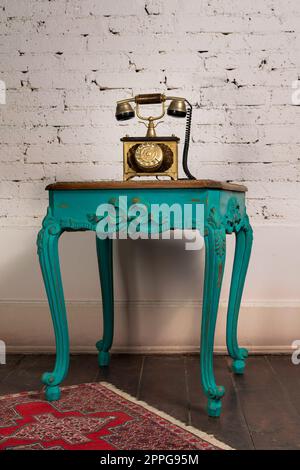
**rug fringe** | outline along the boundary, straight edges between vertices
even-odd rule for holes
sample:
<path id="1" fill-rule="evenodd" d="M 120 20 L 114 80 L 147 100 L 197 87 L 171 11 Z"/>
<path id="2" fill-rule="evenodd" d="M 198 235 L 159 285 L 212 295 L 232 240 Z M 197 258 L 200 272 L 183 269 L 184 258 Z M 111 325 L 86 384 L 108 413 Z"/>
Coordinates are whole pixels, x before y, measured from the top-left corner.
<path id="1" fill-rule="evenodd" d="M 175 425 L 176 425 L 189 432 L 209 443 L 224 450 L 236 450 L 231 447 L 220 441 L 213 436 L 208 434 L 182 422 L 162 411 L 158 410 L 147 403 L 143 401 L 137 399 L 131 395 L 119 389 L 115 386 L 109 383 L 105 382 L 99 382 L 101 385 L 114 392 L 125 399 L 134 403 L 141 406 L 151 412 L 157 415 Z"/>

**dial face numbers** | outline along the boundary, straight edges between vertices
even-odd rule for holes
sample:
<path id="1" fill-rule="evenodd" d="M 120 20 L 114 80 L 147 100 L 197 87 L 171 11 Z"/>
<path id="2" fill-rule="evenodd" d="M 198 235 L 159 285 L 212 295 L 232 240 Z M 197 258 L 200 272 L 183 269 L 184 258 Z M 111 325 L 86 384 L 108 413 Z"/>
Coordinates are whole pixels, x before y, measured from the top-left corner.
<path id="1" fill-rule="evenodd" d="M 141 169 L 150 171 L 156 169 L 160 167 L 163 161 L 163 152 L 161 148 L 158 144 L 152 143 L 147 142 L 139 145 L 136 150 L 135 155 L 135 159 L 136 163 Z"/>

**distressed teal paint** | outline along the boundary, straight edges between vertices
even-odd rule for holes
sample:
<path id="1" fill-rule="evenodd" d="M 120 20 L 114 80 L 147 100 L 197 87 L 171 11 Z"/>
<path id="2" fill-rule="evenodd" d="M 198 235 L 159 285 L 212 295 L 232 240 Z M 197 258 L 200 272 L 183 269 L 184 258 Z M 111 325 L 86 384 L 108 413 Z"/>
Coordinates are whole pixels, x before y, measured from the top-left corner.
<path id="1" fill-rule="evenodd" d="M 37 240 L 40 263 L 53 322 L 56 341 L 56 360 L 54 370 L 43 375 L 42 380 L 46 385 L 46 398 L 50 401 L 60 398 L 60 385 L 67 373 L 69 364 L 69 343 L 65 304 L 58 257 L 58 239 L 64 231 L 96 230 L 98 220 L 97 207 L 102 203 L 117 203 L 119 196 L 128 196 L 128 204 L 139 202 L 148 206 L 152 204 L 180 204 L 183 210 L 184 204 L 204 204 L 205 209 L 204 232 L 206 254 L 200 354 L 202 386 L 208 399 L 207 411 L 210 416 L 219 416 L 221 411 L 221 399 L 225 392 L 224 387 L 216 385 L 213 364 L 213 353 L 215 330 L 226 255 L 226 234 L 234 233 L 236 237 L 236 249 L 231 284 L 227 320 L 227 345 L 229 353 L 233 360 L 233 371 L 238 374 L 243 373 L 247 351 L 238 346 L 237 333 L 238 315 L 252 244 L 252 231 L 246 211 L 244 193 L 240 193 L 214 189 L 142 189 L 50 190 L 49 195 L 49 207 Z M 109 365 L 109 351 L 112 345 L 114 324 L 113 285 L 113 241 L 109 239 L 103 240 L 96 238 L 96 244 L 103 303 L 103 337 L 97 344 L 99 366 Z M 196 228 L 196 221 L 191 219 L 189 228 Z"/>
<path id="2" fill-rule="evenodd" d="M 239 348 L 237 337 L 237 326 L 241 300 L 243 290 L 247 271 L 250 257 L 253 239 L 253 233 L 247 216 L 245 216 L 242 224 L 235 227 L 236 245 L 233 270 L 232 275 L 228 308 L 227 317 L 227 323 L 226 336 L 228 352 L 233 359 L 232 369 L 237 374 L 243 374 L 245 366 L 245 359 L 248 355 L 248 351 L 243 348 Z"/>
<path id="3" fill-rule="evenodd" d="M 221 409 L 221 399 L 225 392 L 224 387 L 216 385 L 213 369 L 213 352 L 215 329 L 224 269 L 226 252 L 226 232 L 216 205 L 208 209 L 204 236 L 206 253 L 205 258 L 204 287 L 202 317 L 200 357 L 202 386 L 208 399 L 207 409 L 209 416 L 216 417 L 220 415 Z"/>
<path id="4" fill-rule="evenodd" d="M 99 366 L 108 366 L 110 358 L 109 351 L 112 345 L 113 340 L 114 318 L 114 307 L 113 284 L 113 254 L 112 247 L 113 241 L 110 239 L 101 240 L 96 236 L 96 242 L 98 262 L 102 296 L 103 310 L 103 338 L 95 344 L 99 352 L 98 359 Z"/>
<path id="5" fill-rule="evenodd" d="M 56 343 L 56 360 L 53 372 L 47 372 L 42 375 L 42 382 L 46 385 L 45 396 L 50 401 L 59 399 L 60 395 L 60 389 L 58 385 L 63 381 L 67 374 L 69 365 L 69 342 L 65 303 L 59 263 L 58 246 L 58 241 L 62 231 L 60 223 L 53 217 L 49 208 L 47 214 L 43 222 L 42 228 L 39 232 L 37 242 L 39 258 L 53 323 Z"/>

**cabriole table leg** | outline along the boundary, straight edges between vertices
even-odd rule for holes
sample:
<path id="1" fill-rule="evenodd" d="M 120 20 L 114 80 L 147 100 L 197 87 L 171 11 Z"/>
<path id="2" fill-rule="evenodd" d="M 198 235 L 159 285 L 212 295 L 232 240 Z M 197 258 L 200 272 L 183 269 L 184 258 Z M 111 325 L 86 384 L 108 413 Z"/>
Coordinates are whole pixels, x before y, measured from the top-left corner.
<path id="1" fill-rule="evenodd" d="M 113 342 L 114 322 L 114 306 L 113 283 L 113 260 L 112 239 L 107 238 L 103 240 L 96 236 L 96 244 L 100 279 L 102 296 L 103 316 L 103 338 L 96 343 L 96 346 L 99 352 L 98 359 L 99 366 L 108 366 L 110 359 L 110 355 L 109 351 Z"/>
<path id="2" fill-rule="evenodd" d="M 213 355 L 215 328 L 217 317 L 221 287 L 222 283 L 224 269 L 226 248 L 226 236 L 224 227 L 214 228 L 210 226 L 206 229 L 205 240 L 205 274 L 201 333 L 201 347 L 200 351 L 201 371 L 201 378 L 204 391 L 208 399 L 207 409 L 209 416 L 216 417 L 220 416 L 221 408 L 221 399 L 225 392 L 224 386 L 217 386 L 215 380 L 213 366 Z"/>
<path id="3" fill-rule="evenodd" d="M 234 373 L 243 375 L 245 367 L 245 359 L 248 355 L 248 349 L 240 348 L 238 344 L 237 333 L 238 319 L 242 295 L 247 271 L 250 257 L 253 239 L 253 233 L 247 217 L 246 217 L 243 225 L 236 234 L 236 242 L 234 262 L 232 275 L 228 308 L 227 317 L 227 329 L 226 333 L 227 347 L 229 353 L 233 360 L 232 367 Z"/>
<path id="4" fill-rule="evenodd" d="M 42 381 L 46 386 L 45 395 L 47 400 L 51 401 L 59 399 L 61 394 L 59 385 L 67 375 L 69 364 L 69 342 L 68 329 L 64 296 L 59 263 L 58 245 L 58 241 L 62 231 L 59 224 L 54 218 L 47 215 L 43 222 L 43 228 L 39 231 L 37 243 L 39 259 L 50 309 L 53 323 L 56 345 L 56 357 L 55 366 L 53 372 L 47 372 L 43 374 Z"/>

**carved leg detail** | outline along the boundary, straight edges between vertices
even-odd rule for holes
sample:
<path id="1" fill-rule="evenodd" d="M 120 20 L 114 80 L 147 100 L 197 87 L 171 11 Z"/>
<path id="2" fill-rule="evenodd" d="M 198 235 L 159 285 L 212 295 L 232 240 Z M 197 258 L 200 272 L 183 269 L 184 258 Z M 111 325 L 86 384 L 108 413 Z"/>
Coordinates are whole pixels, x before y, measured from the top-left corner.
<path id="1" fill-rule="evenodd" d="M 243 290 L 252 247 L 253 235 L 252 230 L 249 224 L 245 225 L 236 234 L 236 244 L 234 262 L 232 275 L 228 308 L 227 319 L 227 330 L 226 335 L 228 352 L 233 359 L 232 368 L 234 373 L 243 375 L 245 367 L 245 359 L 248 355 L 248 351 L 238 346 L 237 331 L 238 319 L 242 294 Z"/>
<path id="2" fill-rule="evenodd" d="M 109 366 L 110 356 L 109 351 L 113 342 L 114 322 L 114 308 L 113 285 L 113 261 L 112 240 L 108 238 L 103 240 L 96 237 L 96 242 L 98 263 L 102 294 L 103 316 L 103 338 L 95 344 L 99 352 L 98 359 L 99 366 Z"/>
<path id="3" fill-rule="evenodd" d="M 65 303 L 59 263 L 58 246 L 58 241 L 61 234 L 61 229 L 58 223 L 53 218 L 48 215 L 44 220 L 43 227 L 39 233 L 37 242 L 39 259 L 47 295 L 52 318 L 55 336 L 56 346 L 56 360 L 53 372 L 47 372 L 43 374 L 42 381 L 46 386 L 45 396 L 47 400 L 51 401 L 60 399 L 60 384 L 64 379 L 68 371 L 69 365 L 69 342 Z"/>
<path id="4" fill-rule="evenodd" d="M 203 304 L 202 315 L 201 338 L 201 353 L 200 357 L 201 363 L 201 378 L 204 391 L 208 399 L 208 405 L 207 409 L 209 416 L 216 417 L 220 416 L 221 408 L 221 399 L 225 392 L 224 387 L 216 385 L 213 367 L 213 355 L 215 328 L 218 310 L 220 293 L 222 282 L 225 262 L 226 242 L 225 230 L 222 228 L 216 229 L 208 228 L 205 238 L 205 246 L 206 250 L 205 261 L 205 274 Z"/>

